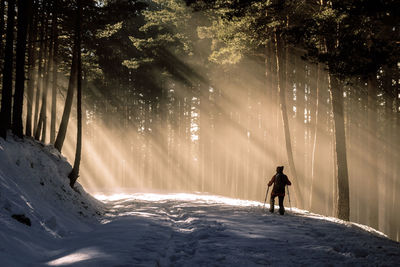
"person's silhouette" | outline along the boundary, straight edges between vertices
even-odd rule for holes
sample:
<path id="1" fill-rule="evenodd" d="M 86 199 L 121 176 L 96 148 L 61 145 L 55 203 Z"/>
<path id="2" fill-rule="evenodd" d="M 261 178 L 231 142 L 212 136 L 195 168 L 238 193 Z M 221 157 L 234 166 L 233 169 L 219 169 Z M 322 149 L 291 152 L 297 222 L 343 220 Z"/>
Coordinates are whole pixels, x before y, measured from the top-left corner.
<path id="1" fill-rule="evenodd" d="M 283 173 L 284 166 L 279 166 L 275 169 L 277 173 L 273 176 L 268 184 L 268 188 L 269 187 L 273 184 L 274 184 L 271 194 L 270 203 L 270 207 L 269 211 L 273 214 L 274 210 L 275 197 L 278 196 L 279 200 L 279 212 L 282 216 L 283 215 L 285 211 L 283 204 L 284 199 L 285 195 L 285 186 L 287 185 L 291 185 L 291 183 L 287 176 Z"/>

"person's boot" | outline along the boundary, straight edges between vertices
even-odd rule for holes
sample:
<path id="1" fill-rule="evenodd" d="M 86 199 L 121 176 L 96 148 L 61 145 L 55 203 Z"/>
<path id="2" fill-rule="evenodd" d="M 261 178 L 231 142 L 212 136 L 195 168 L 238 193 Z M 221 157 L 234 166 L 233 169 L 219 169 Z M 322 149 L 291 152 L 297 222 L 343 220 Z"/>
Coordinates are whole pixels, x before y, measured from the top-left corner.
<path id="1" fill-rule="evenodd" d="M 279 211 L 280 215 L 284 215 L 285 211 L 284 208 L 280 208 Z"/>
<path id="2" fill-rule="evenodd" d="M 285 211 L 283 203 L 283 199 L 284 199 L 283 197 L 279 197 L 279 211 L 280 215 L 284 215 Z"/>
<path id="3" fill-rule="evenodd" d="M 274 211 L 274 198 L 271 198 L 270 203 L 270 208 L 269 210 L 272 214 Z"/>

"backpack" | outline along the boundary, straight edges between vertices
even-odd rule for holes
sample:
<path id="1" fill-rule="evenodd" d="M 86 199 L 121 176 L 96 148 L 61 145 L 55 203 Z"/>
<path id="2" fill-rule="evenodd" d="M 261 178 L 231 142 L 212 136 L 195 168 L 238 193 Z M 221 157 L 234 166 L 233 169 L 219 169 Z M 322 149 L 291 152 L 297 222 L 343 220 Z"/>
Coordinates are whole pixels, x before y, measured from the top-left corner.
<path id="1" fill-rule="evenodd" d="M 277 193 L 284 193 L 285 191 L 286 182 L 285 175 L 281 173 L 277 173 L 275 177 L 275 180 L 274 187 L 273 191 Z"/>

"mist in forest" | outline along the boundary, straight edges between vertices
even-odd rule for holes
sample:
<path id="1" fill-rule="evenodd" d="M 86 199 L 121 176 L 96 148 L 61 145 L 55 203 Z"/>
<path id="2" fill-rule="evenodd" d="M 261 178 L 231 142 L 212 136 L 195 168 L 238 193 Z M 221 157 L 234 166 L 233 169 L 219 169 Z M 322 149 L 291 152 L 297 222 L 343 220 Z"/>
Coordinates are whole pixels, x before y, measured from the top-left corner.
<path id="1" fill-rule="evenodd" d="M 123 85 L 107 87 L 113 92 L 106 94 L 106 99 L 88 98 L 84 100 L 84 140 L 80 181 L 90 192 L 107 191 L 128 191 L 198 192 L 254 200 L 263 201 L 268 182 L 275 173 L 276 166 L 285 166 L 284 171 L 292 182 L 290 189 L 291 205 L 327 216 L 337 216 L 338 206 L 338 166 L 336 160 L 335 124 L 332 102 L 332 78 L 325 65 L 304 60 L 296 49 L 286 48 L 282 54 L 273 46 L 268 46 L 263 56 L 245 56 L 237 63 L 226 66 L 210 66 L 206 64 L 210 44 L 206 41 L 197 41 L 192 50 L 193 58 L 183 57 L 174 49 L 160 49 L 159 60 L 149 64 L 143 75 L 135 69 L 129 70 L 124 78 L 131 87 L 127 88 Z M 392 70 L 381 68 L 373 81 L 355 78 L 342 84 L 343 113 L 350 205 L 350 220 L 369 225 L 386 233 L 392 238 L 400 240 L 400 224 L 399 139 L 397 134 L 399 125 L 399 113 L 398 74 Z M 75 146 L 74 142 L 66 142 L 64 153 L 72 160 Z M 100 91 L 95 84 L 88 83 L 85 90 L 87 95 Z M 195 32 L 195 24 L 180 31 Z M 69 132 L 74 133 L 76 124 L 72 121 Z M 203 17 L 197 14 L 197 21 Z M 290 206 L 286 197 L 285 205 Z"/>
<path id="2" fill-rule="evenodd" d="M 8 130 L 20 138 L 25 136 L 51 144 L 74 165 L 69 178 L 72 189 L 77 179 L 89 192 L 196 192 L 264 202 L 268 182 L 275 173 L 277 166 L 282 166 L 293 184 L 289 187 L 291 203 L 285 197 L 285 205 L 368 225 L 383 232 L 395 240 L 400 240 L 400 118 L 400 71 L 398 37 L 398 18 L 394 11 L 395 1 L 379 1 L 373 4 L 363 1 L 194 1 L 168 0 L 140 1 L 51 1 L 31 0 L 26 4 L 22 1 L 0 1 L 0 35 L 5 37 L 0 42 L 1 79 L 2 83 L 0 136 L 6 140 Z"/>
<path id="3" fill-rule="evenodd" d="M 275 173 L 276 166 L 285 165 L 285 172 L 293 184 L 290 188 L 291 205 L 329 216 L 335 216 L 337 187 L 331 99 L 329 75 L 323 66 L 309 63 L 294 55 L 290 55 L 286 76 L 286 107 L 289 119 L 290 138 L 297 175 L 295 179 L 288 161 L 279 96 L 275 83 L 277 77 L 273 73 L 276 66 L 272 66 L 269 75 L 265 74 L 265 62 L 248 59 L 228 72 L 222 70 L 211 73 L 208 84 L 202 84 L 196 77 L 206 75 L 194 69 L 195 77 L 188 77 L 190 84 L 168 77 L 157 83 L 161 92 L 157 103 L 148 102 L 140 95 L 110 100 L 117 102 L 116 106 L 107 103 L 100 107 L 88 102 L 85 108 L 83 156 L 80 182 L 91 192 L 108 191 L 115 192 L 152 191 L 175 192 L 198 192 L 222 195 L 237 198 L 263 201 L 268 182 Z M 395 132 L 397 126 L 396 117 L 392 113 L 393 96 L 386 96 L 384 81 L 389 78 L 384 72 L 378 79 L 378 124 L 372 129 L 368 127 L 368 112 L 365 100 L 366 84 L 346 84 L 343 96 L 344 101 L 350 196 L 351 221 L 372 225 L 398 239 L 399 207 L 399 139 Z M 65 144 L 65 154 L 72 159 L 75 143 Z M 69 131 L 74 133 L 73 122 Z M 368 142 L 376 149 L 371 151 Z M 286 197 L 285 205 L 290 206 Z"/>

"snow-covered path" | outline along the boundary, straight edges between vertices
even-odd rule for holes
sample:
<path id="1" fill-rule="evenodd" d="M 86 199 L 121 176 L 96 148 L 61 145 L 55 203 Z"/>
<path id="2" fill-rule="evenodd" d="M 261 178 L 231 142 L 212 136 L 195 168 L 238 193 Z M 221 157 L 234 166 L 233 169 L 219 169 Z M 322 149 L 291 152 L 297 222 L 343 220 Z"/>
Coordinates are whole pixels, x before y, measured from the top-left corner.
<path id="1" fill-rule="evenodd" d="M 374 233 L 370 233 L 353 224 L 300 211 L 282 216 L 262 211 L 261 203 L 197 194 L 147 194 L 139 193 L 127 195 L 98 196 L 105 204 L 96 200 L 78 184 L 74 190 L 69 185 L 68 175 L 73 167 L 51 146 L 45 146 L 29 138 L 22 140 L 10 137 L 6 140 L 0 138 L 0 267 L 51 266 L 213 266 L 282 266 L 315 265 L 400 266 L 400 244 Z M 25 220 L 17 220 L 15 216 Z"/>
<path id="2" fill-rule="evenodd" d="M 263 212 L 260 206 L 253 202 L 239 201 L 210 196 L 190 195 L 183 194 L 175 195 L 133 194 L 105 201 L 109 207 L 107 220 L 85 233 L 73 234 L 67 238 L 59 239 L 55 242 L 48 258 L 41 262 L 45 266 L 201 266 L 243 266 L 338 265 L 377 265 L 396 266 L 400 261 L 400 247 L 397 243 L 363 230 L 352 224 L 338 223 L 323 217 L 297 212 L 283 216 Z"/>

